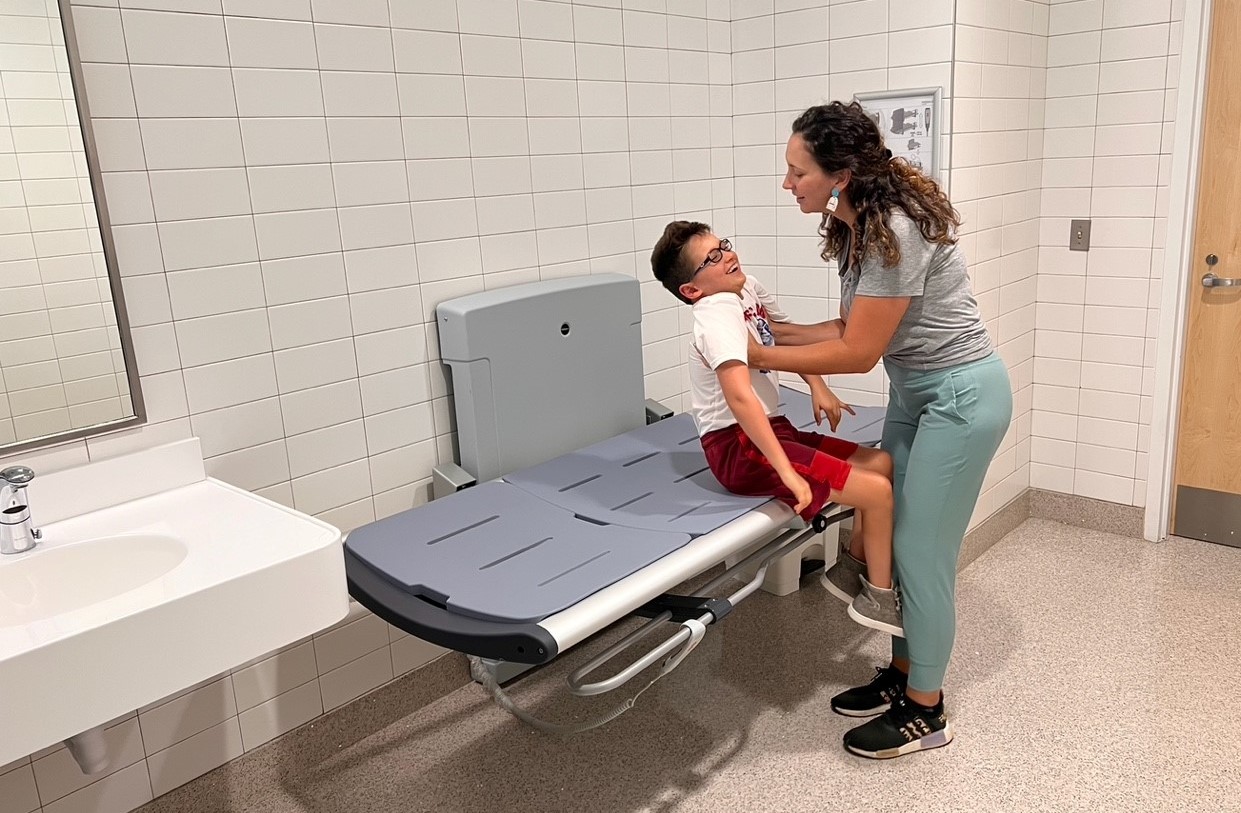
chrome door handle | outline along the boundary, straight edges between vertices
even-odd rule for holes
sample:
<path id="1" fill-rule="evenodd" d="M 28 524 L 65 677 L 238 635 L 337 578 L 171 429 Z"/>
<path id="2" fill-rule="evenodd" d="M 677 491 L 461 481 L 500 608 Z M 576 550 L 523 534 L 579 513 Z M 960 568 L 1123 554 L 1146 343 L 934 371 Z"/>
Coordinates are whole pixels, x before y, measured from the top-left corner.
<path id="1" fill-rule="evenodd" d="M 1212 273 L 1207 273 L 1201 279 L 1202 286 L 1208 288 L 1241 286 L 1241 278 L 1222 278 Z"/>

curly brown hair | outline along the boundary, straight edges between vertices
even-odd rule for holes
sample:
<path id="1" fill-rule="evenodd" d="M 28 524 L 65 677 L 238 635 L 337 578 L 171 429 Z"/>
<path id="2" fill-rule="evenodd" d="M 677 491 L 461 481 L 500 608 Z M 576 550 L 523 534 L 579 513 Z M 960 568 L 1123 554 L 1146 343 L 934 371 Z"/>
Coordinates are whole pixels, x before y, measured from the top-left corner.
<path id="1" fill-rule="evenodd" d="M 856 227 L 860 237 L 855 248 L 859 260 L 874 251 L 878 253 L 885 267 L 895 266 L 901 259 L 900 247 L 889 223 L 892 211 L 898 207 L 915 222 L 924 238 L 932 243 L 950 245 L 957 241 L 956 232 L 961 222 L 959 214 L 935 181 L 886 149 L 879 128 L 858 102 L 834 102 L 809 108 L 794 121 L 791 132 L 801 137 L 816 161 L 825 172 L 852 171 L 847 194 L 858 214 Z M 825 214 L 819 228 L 824 244 L 821 255 L 824 260 L 839 258 L 848 242 L 849 225 Z"/>

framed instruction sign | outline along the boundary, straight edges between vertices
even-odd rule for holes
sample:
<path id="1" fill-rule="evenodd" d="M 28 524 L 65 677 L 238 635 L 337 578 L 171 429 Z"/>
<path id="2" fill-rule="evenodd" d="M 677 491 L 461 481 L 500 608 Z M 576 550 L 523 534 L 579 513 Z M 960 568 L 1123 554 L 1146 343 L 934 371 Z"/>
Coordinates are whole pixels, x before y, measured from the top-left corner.
<path id="1" fill-rule="evenodd" d="M 941 172 L 942 168 L 939 154 L 940 142 L 940 112 L 942 87 L 858 93 L 854 97 L 875 121 L 884 137 L 885 143 L 895 157 L 904 158 L 911 165 L 933 177 L 942 185 L 946 185 L 946 174 Z"/>

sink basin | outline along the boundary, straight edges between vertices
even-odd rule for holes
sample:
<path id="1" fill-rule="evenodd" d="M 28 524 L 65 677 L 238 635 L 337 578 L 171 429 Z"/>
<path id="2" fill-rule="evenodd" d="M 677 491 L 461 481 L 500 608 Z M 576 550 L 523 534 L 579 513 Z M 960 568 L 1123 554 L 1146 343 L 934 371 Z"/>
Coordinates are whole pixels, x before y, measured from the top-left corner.
<path id="1" fill-rule="evenodd" d="M 33 551 L 0 570 L 0 627 L 9 627 L 49 618 L 129 593 L 145 586 L 158 591 L 161 586 L 154 583 L 184 560 L 188 551 L 183 543 L 169 536 L 146 534 L 137 534 L 84 541 L 66 546 Z M 147 599 L 146 595 L 134 595 L 133 599 L 137 602 Z"/>
<path id="2" fill-rule="evenodd" d="M 43 534 L 36 548 L 26 553 L 0 556 L 0 766 L 143 707 L 326 628 L 345 617 L 349 606 L 339 530 L 326 523 L 207 476 L 197 439 L 191 439 L 58 472 L 40 474 L 28 487 L 32 517 Z"/>

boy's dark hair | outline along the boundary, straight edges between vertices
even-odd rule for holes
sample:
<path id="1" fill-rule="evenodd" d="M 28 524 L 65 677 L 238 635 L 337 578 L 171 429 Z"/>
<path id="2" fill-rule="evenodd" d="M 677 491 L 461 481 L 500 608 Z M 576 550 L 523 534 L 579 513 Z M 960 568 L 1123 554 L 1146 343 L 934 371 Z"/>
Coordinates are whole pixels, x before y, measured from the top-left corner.
<path id="1" fill-rule="evenodd" d="M 680 300 L 688 304 L 693 304 L 680 293 L 680 286 L 691 281 L 694 270 L 683 256 L 683 249 L 693 237 L 711 232 L 710 226 L 704 223 L 680 220 L 669 223 L 651 253 L 651 264 L 655 278 L 663 284 L 665 288 Z"/>

